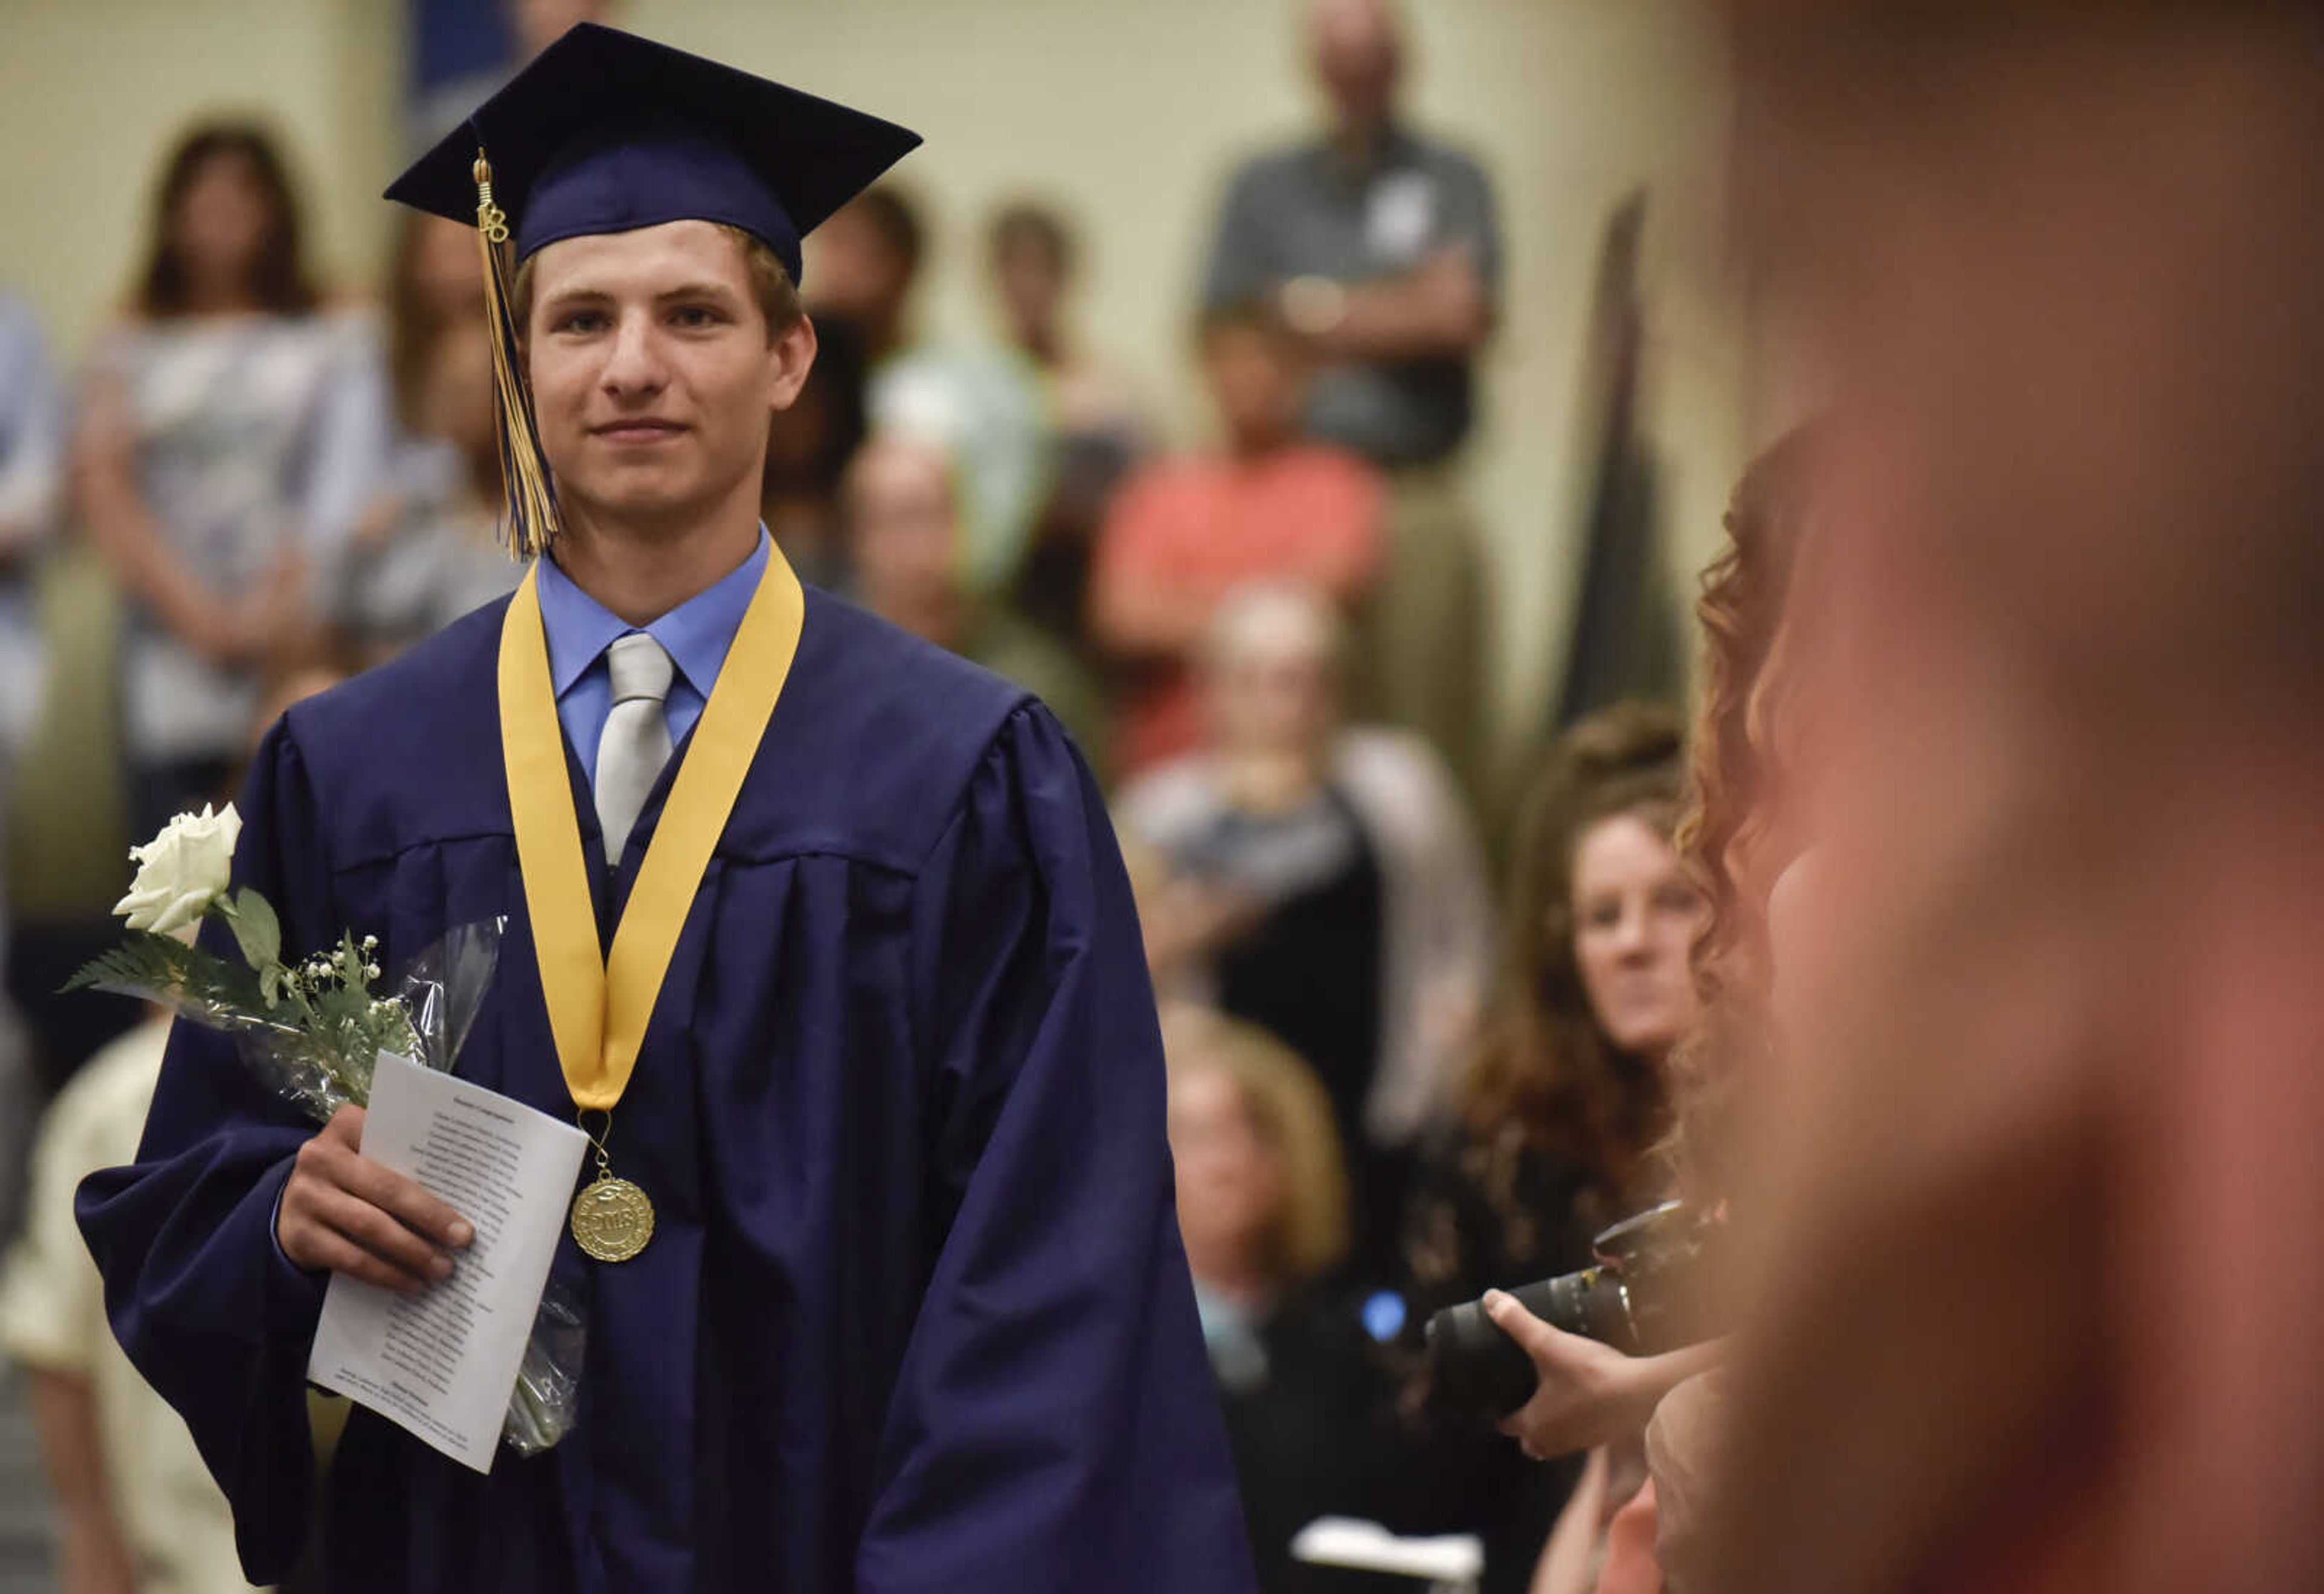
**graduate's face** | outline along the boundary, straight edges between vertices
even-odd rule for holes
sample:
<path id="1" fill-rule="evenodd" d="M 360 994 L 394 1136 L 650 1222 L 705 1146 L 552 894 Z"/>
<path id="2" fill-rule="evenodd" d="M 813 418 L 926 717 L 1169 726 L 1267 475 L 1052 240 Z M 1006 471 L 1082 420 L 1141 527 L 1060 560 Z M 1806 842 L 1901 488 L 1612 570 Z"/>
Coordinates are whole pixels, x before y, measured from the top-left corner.
<path id="1" fill-rule="evenodd" d="M 686 524 L 746 496 L 755 504 L 771 413 L 789 406 L 806 378 L 816 348 L 812 326 L 806 320 L 771 338 L 740 245 L 711 223 L 687 219 L 625 233 L 576 237 L 549 245 L 533 256 L 533 300 L 527 337 L 530 371 L 544 453 L 556 475 L 558 495 L 586 522 Z"/>

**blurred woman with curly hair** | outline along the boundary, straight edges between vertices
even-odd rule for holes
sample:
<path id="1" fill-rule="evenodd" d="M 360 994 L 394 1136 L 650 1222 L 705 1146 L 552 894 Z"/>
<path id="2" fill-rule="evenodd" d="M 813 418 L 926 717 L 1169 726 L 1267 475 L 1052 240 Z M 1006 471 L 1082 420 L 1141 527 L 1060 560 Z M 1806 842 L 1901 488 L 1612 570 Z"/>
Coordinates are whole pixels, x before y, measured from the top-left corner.
<path id="1" fill-rule="evenodd" d="M 1807 640 L 1792 622 L 1795 588 L 1810 579 L 1820 433 L 1802 428 L 1764 452 L 1738 484 L 1725 521 L 1729 544 L 1705 572 L 1697 612 L 1705 637 L 1703 684 L 1688 762 L 1685 817 L 1675 833 L 1679 857 L 1704 906 L 1689 959 L 1696 1003 L 1694 1021 L 1668 1052 L 1664 1077 L 1674 1130 L 1654 1165 L 1702 1212 L 1717 1212 L 1731 1186 L 1741 1082 L 1770 1051 L 1775 1028 L 1770 907 L 1802 849 L 1778 788 L 1803 757 L 1791 690 Z M 1595 1450 L 1550 1546 L 1536 1589 L 1615 1589 L 1625 1576 L 1659 1577 L 1652 1563 L 1656 1535 L 1683 1549 L 1684 1510 L 1670 1504 L 1699 1469 L 1716 1403 L 1716 1382 L 1693 1376 L 1716 1364 L 1715 1345 L 1637 1358 L 1554 1329 L 1498 1293 L 1486 1300 L 1491 1318 L 1528 1350 L 1541 1376 L 1536 1396 L 1504 1424 L 1531 1455 L 1549 1456 L 1614 1443 L 1628 1451 Z M 1635 1438 L 1654 1419 L 1646 1440 L 1655 1487 L 1646 1487 Z"/>
<path id="2" fill-rule="evenodd" d="M 1558 746 L 1526 802 L 1499 988 L 1452 1121 L 1427 1149 L 1404 1228 L 1408 1299 L 1416 1318 L 1495 1286 L 1513 1286 L 1588 1265 L 1595 1233 L 1655 1199 L 1665 1181 L 1652 1152 L 1669 1129 L 1666 1070 L 1671 1052 L 1696 1018 L 1688 954 L 1702 926 L 1702 897 L 1684 874 L 1672 839 L 1680 811 L 1683 720 L 1673 710 L 1624 704 L 1582 722 Z M 1500 1440 L 1471 1449 L 1443 1434 L 1442 1477 L 1457 1479 L 1458 1520 L 1430 1524 L 1478 1530 L 1487 1538 L 1486 1589 L 1524 1588 L 1572 1477 L 1572 1469 L 1531 1468 Z"/>

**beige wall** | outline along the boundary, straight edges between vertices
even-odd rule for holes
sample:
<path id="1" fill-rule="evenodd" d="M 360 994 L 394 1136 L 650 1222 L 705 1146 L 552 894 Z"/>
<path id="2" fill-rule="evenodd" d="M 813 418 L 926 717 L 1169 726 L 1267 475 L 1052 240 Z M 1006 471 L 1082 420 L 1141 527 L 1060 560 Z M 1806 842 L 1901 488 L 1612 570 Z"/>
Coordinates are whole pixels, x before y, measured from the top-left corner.
<path id="1" fill-rule="evenodd" d="M 939 243 L 928 320 L 954 334 L 986 325 L 974 232 L 997 201 L 1024 192 L 1058 199 L 1084 222 L 1091 257 L 1084 320 L 1090 338 L 1137 373 L 1180 436 L 1198 434 L 1202 412 L 1184 360 L 1183 331 L 1222 179 L 1240 153 L 1311 121 L 1291 0 L 860 0 L 788 5 L 761 0 L 632 0 L 630 26 L 895 116 L 929 137 L 903 170 L 931 209 Z M 1708 283 L 1703 157 L 1724 116 L 1687 0 L 1411 0 L 1416 120 L 1482 156 L 1500 188 L 1510 283 L 1473 475 L 1499 570 L 1499 682 L 1505 724 L 1530 724 L 1565 624 L 1576 464 L 1568 411 L 1600 227 L 1618 195 L 1643 181 L 1655 196 L 1649 252 L 1655 291 L 1651 410 L 1685 549 L 1707 548 L 1737 449 L 1734 360 Z M 0 0 L 0 282 L 30 294 L 69 348 L 108 313 L 135 249 L 158 151 L 189 115 L 223 106 L 263 109 L 291 136 L 314 207 L 318 257 L 342 281 L 373 279 L 391 218 L 374 197 L 396 167 L 401 5 L 397 0 Z"/>

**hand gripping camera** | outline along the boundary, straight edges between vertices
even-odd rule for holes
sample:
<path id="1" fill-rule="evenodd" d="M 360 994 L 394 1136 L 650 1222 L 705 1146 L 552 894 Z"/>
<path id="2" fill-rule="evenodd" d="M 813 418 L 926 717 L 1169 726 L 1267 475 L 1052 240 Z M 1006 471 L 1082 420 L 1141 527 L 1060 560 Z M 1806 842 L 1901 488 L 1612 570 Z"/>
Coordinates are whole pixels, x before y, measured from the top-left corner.
<path id="1" fill-rule="evenodd" d="M 1594 1265 L 1507 1292 L 1534 1314 L 1562 1330 L 1591 1339 L 1632 1355 L 1655 1354 L 1705 1338 L 1687 1318 L 1683 1285 L 1702 1248 L 1702 1223 L 1681 1202 L 1672 1200 L 1604 1229 L 1593 1241 Z M 1443 1409 L 1499 1420 L 1525 1404 L 1536 1387 L 1536 1373 L 1530 1357 L 1487 1317 L 1480 1302 L 1470 1302 L 1436 1311 L 1425 1329 L 1433 1401 Z"/>

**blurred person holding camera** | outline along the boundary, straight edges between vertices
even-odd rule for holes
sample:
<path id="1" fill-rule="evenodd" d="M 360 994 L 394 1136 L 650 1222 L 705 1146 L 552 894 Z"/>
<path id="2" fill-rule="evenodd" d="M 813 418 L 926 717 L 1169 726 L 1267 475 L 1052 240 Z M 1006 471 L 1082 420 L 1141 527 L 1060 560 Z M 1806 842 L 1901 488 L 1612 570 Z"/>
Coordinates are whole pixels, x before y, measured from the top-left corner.
<path id="1" fill-rule="evenodd" d="M 1726 1202 L 1762 1114 L 1782 1095 L 1774 1062 L 1790 1031 L 1812 1025 L 1801 967 L 1812 959 L 1796 918 L 1778 914 L 1812 870 L 1795 808 L 1778 799 L 1800 783 L 1801 739 L 1794 696 L 1809 640 L 1793 616 L 1826 487 L 1820 473 L 1829 422 L 1792 432 L 1757 459 L 1738 487 L 1724 523 L 1729 542 L 1705 573 L 1697 612 L 1705 640 L 1704 688 L 1689 747 L 1685 814 L 1674 839 L 1687 877 L 1702 894 L 1702 920 L 1686 952 L 1697 1006 L 1666 1061 L 1674 1124 L 1668 1174 L 1710 1241 L 1675 1279 L 1653 1280 L 1695 1317 L 1684 1339 L 1707 1328 L 1704 1302 L 1723 1300 Z M 1535 1587 L 1538 1593 L 1655 1587 L 1667 1574 L 1672 1589 L 1702 1587 L 1702 1478 L 1714 1466 L 1725 1379 L 1711 1376 L 1726 1352 L 1720 1344 L 1610 1346 L 1543 1321 L 1502 1289 L 1483 1300 L 1488 1318 L 1523 1348 L 1536 1367 L 1534 1393 L 1502 1424 L 1533 1457 L 1592 1452 L 1545 1552 Z"/>
<path id="2" fill-rule="evenodd" d="M 1329 1095 L 1351 1168 L 1355 1206 L 1351 1273 L 1374 1282 L 1394 1271 L 1395 1228 L 1416 1141 L 1445 1107 L 1458 1061 L 1466 1054 L 1489 969 L 1493 913 L 1475 832 L 1444 765 L 1416 736 L 1344 722 L 1341 707 L 1346 642 L 1340 613 L 1325 593 L 1301 584 L 1259 583 L 1230 593 L 1211 622 L 1201 672 L 1209 739 L 1204 747 L 1135 779 L 1117 797 L 1117 822 L 1160 859 L 1141 904 L 1150 950 L 1167 946 L 1178 992 L 1266 1028 L 1313 1065 Z"/>
<path id="3" fill-rule="evenodd" d="M 1487 1291 L 1569 1272 L 1591 1263 L 1592 1236 L 1661 1196 L 1666 1181 L 1653 1150 L 1669 1129 L 1669 1058 L 1698 1015 L 1687 956 L 1702 922 L 1702 899 L 1683 871 L 1672 838 L 1680 806 L 1683 722 L 1674 711 L 1624 704 L 1577 725 L 1540 773 L 1526 804 L 1511 901 L 1506 905 L 1501 983 L 1449 1122 L 1428 1140 L 1401 1231 L 1406 1296 L 1416 1320 Z M 1503 1441 L 1464 1430 L 1449 1388 L 1433 1389 L 1431 1434 L 1446 1514 L 1428 1524 L 1478 1530 L 1487 1541 L 1487 1589 L 1524 1589 L 1574 1477 L 1571 1468 L 1533 1468 Z M 1620 1353 L 1569 1335 L 1586 1376 Z M 1633 1429 L 1650 1411 L 1622 1403 Z M 1598 1441 L 1582 1443 L 1533 1450 L 1550 1458 Z"/>
<path id="4" fill-rule="evenodd" d="M 915 313 L 925 276 L 930 231 L 919 199 L 903 184 L 890 179 L 857 196 L 817 229 L 811 251 L 816 268 L 806 303 L 819 323 L 846 326 L 866 361 L 865 410 L 872 431 L 901 433 L 936 445 L 954 460 L 963 533 L 962 570 L 973 591 L 1003 594 L 1014 584 L 1050 486 L 1051 435 L 1040 368 L 1015 345 L 929 336 Z"/>
<path id="5" fill-rule="evenodd" d="M 1017 589 L 1017 601 L 1027 616 L 1084 654 L 1096 651 L 1089 631 L 1088 592 L 1093 550 L 1108 507 L 1120 487 L 1154 442 L 1153 423 L 1129 375 L 1085 343 L 1072 321 L 1071 306 L 1082 273 L 1082 243 L 1063 212 L 1047 203 L 1016 199 L 998 210 L 987 229 L 988 263 L 1007 338 L 1038 369 L 1048 402 L 1052 431 L 1053 479 Z"/>

